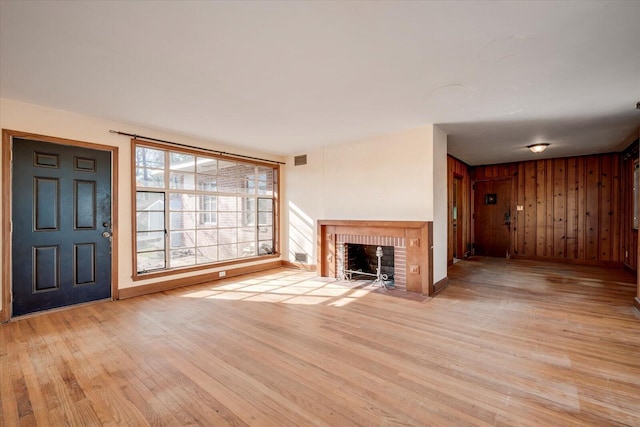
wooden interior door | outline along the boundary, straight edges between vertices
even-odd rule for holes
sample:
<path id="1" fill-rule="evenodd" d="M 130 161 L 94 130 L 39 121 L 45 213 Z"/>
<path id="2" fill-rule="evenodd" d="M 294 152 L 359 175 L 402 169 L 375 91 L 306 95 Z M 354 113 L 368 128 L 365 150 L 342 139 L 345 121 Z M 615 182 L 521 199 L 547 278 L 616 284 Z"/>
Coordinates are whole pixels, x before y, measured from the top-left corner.
<path id="1" fill-rule="evenodd" d="M 495 181 L 479 181 L 475 182 L 474 211 L 474 255 L 497 257 L 507 257 L 510 250 L 510 222 L 512 214 L 510 210 L 511 180 L 497 180 Z"/>
<path id="2" fill-rule="evenodd" d="M 17 315 L 111 297 L 111 152 L 19 138 L 13 138 L 12 210 L 12 314 Z"/>

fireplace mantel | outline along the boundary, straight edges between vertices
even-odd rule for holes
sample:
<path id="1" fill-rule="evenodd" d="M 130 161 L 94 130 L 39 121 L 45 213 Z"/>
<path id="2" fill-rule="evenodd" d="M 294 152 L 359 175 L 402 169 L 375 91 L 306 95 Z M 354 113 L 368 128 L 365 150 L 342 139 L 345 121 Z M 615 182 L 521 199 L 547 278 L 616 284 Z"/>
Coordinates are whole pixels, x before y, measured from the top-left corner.
<path id="1" fill-rule="evenodd" d="M 379 221 L 357 220 L 318 220 L 318 268 L 321 276 L 328 277 L 336 277 L 337 235 L 362 236 L 371 236 L 387 238 L 402 238 L 406 248 L 406 291 L 429 295 L 433 294 L 433 273 L 432 262 L 433 256 L 432 245 L 433 223 L 425 221 Z"/>

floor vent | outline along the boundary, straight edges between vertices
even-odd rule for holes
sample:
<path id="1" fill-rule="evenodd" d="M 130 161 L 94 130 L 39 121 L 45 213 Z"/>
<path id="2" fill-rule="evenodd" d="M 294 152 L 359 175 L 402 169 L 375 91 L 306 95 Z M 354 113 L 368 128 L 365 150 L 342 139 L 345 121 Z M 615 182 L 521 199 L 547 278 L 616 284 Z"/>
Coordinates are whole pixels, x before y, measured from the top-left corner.
<path id="1" fill-rule="evenodd" d="M 298 262 L 306 263 L 307 261 L 307 254 L 305 253 L 295 253 L 295 261 Z"/>

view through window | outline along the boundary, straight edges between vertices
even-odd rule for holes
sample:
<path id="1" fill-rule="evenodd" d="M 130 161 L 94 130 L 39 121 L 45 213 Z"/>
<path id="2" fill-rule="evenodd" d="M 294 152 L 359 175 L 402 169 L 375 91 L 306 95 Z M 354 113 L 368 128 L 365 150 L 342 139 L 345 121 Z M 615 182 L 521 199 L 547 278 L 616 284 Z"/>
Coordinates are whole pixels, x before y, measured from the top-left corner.
<path id="1" fill-rule="evenodd" d="M 136 143 L 135 150 L 136 219 L 135 223 L 136 249 L 136 271 L 140 273 L 226 261 L 271 254 L 275 253 L 275 198 L 278 174 L 277 167 L 192 152 Z"/>

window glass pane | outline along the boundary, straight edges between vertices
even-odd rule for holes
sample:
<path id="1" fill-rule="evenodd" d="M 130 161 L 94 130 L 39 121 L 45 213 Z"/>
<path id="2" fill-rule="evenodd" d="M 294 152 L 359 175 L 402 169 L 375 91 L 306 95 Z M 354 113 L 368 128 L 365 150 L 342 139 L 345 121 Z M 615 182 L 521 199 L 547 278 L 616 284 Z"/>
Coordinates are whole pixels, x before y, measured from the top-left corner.
<path id="1" fill-rule="evenodd" d="M 259 212 L 258 217 L 259 225 L 272 225 L 273 223 L 273 215 L 272 213 L 264 212 Z"/>
<path id="2" fill-rule="evenodd" d="M 151 270 L 164 269 L 165 267 L 165 262 L 164 251 L 156 251 L 154 252 L 146 252 L 137 254 L 137 268 L 138 272 L 151 271 Z"/>
<path id="3" fill-rule="evenodd" d="M 187 172 L 195 172 L 195 156 L 189 154 L 170 152 L 170 170 L 177 170 Z"/>
<path id="4" fill-rule="evenodd" d="M 213 245 L 217 244 L 217 230 L 197 230 L 197 244 L 200 248 L 200 246 L 206 246 Z"/>
<path id="5" fill-rule="evenodd" d="M 155 231 L 153 232 L 138 232 L 136 236 L 137 238 L 137 251 L 140 252 L 156 250 L 164 250 L 165 246 L 164 239 L 164 231 L 159 232 Z"/>
<path id="6" fill-rule="evenodd" d="M 197 259 L 197 263 L 200 264 L 214 262 L 218 260 L 218 250 L 217 246 L 211 246 L 207 247 L 199 247 L 196 252 Z"/>
<path id="7" fill-rule="evenodd" d="M 135 162 L 137 167 L 144 168 L 149 168 L 164 169 L 165 163 L 165 151 L 141 146 L 136 146 L 136 155 Z"/>
<path id="8" fill-rule="evenodd" d="M 195 231 L 175 231 L 170 233 L 170 246 L 172 249 L 177 248 L 190 248 L 195 246 Z"/>
<path id="9" fill-rule="evenodd" d="M 210 192 L 214 192 L 218 191 L 217 180 L 218 179 L 214 176 L 197 174 L 196 178 L 197 190 L 202 191 Z"/>
<path id="10" fill-rule="evenodd" d="M 136 191 L 136 208 L 138 211 L 147 210 L 164 211 L 164 192 L 158 192 Z"/>
<path id="11" fill-rule="evenodd" d="M 155 169 L 143 168 L 136 168 L 136 185 L 139 187 L 151 187 L 160 188 L 164 187 L 164 171 Z"/>
<path id="12" fill-rule="evenodd" d="M 273 243 L 270 239 L 266 241 L 260 241 L 259 244 L 259 254 L 261 255 L 272 254 L 273 252 Z"/>
<path id="13" fill-rule="evenodd" d="M 183 267 L 187 266 L 194 265 L 196 261 L 195 250 L 191 249 L 177 249 L 170 251 L 170 263 L 171 267 Z"/>
<path id="14" fill-rule="evenodd" d="M 235 169 L 237 163 L 226 160 L 218 160 L 217 169 L 218 175 L 223 176 L 233 176 L 234 174 L 234 167 Z"/>
<path id="15" fill-rule="evenodd" d="M 164 231 L 165 227 L 164 218 L 164 211 L 156 212 L 147 212 L 143 211 L 136 214 L 137 231 Z"/>
<path id="16" fill-rule="evenodd" d="M 208 228 L 212 228 L 217 227 L 217 212 L 205 212 L 198 214 L 198 221 L 197 228 L 199 229 Z"/>
<path id="17" fill-rule="evenodd" d="M 218 248 L 218 258 L 220 261 L 225 260 L 238 258 L 237 248 L 237 244 L 229 244 L 227 245 L 220 245 Z"/>
<path id="18" fill-rule="evenodd" d="M 170 193 L 170 205 L 171 211 L 195 211 L 195 204 L 197 199 L 195 195 L 187 193 Z"/>
<path id="19" fill-rule="evenodd" d="M 226 193 L 235 193 L 239 192 L 238 186 L 238 182 L 237 178 L 231 177 L 218 177 L 217 186 L 218 184 L 218 191 Z"/>
<path id="20" fill-rule="evenodd" d="M 241 257 L 245 257 L 256 256 L 257 254 L 256 249 L 255 242 L 248 242 L 244 243 L 239 243 L 238 246 L 238 256 Z"/>
<path id="21" fill-rule="evenodd" d="M 238 242 L 255 242 L 256 238 L 256 231 L 255 227 L 241 227 L 243 228 L 238 228 Z"/>
<path id="22" fill-rule="evenodd" d="M 191 173 L 175 172 L 170 172 L 170 188 L 174 189 L 195 190 L 195 175 Z"/>
<path id="23" fill-rule="evenodd" d="M 218 226 L 221 227 L 237 227 L 237 213 L 233 212 L 219 212 L 218 215 Z"/>
<path id="24" fill-rule="evenodd" d="M 264 212 L 272 212 L 273 210 L 273 203 L 272 199 L 263 198 L 259 198 L 258 201 L 258 210 Z"/>
<path id="25" fill-rule="evenodd" d="M 258 236 L 259 240 L 272 240 L 273 238 L 273 227 L 268 226 L 270 227 L 259 227 Z"/>
<path id="26" fill-rule="evenodd" d="M 211 158 L 203 157 L 197 157 L 197 171 L 199 174 L 216 175 L 217 171 L 217 160 Z"/>
<path id="27" fill-rule="evenodd" d="M 170 230 L 195 229 L 195 212 L 170 212 Z"/>
<path id="28" fill-rule="evenodd" d="M 196 197 L 198 201 L 197 210 L 202 211 L 217 211 L 217 197 L 214 195 L 200 195 Z"/>
<path id="29" fill-rule="evenodd" d="M 273 193 L 273 184 L 270 182 L 259 181 L 258 184 L 258 194 L 261 195 L 272 195 Z"/>
<path id="30" fill-rule="evenodd" d="M 218 229 L 218 243 L 221 244 L 237 243 L 237 229 L 235 228 L 230 228 L 228 229 Z"/>
<path id="31" fill-rule="evenodd" d="M 256 216 L 255 212 L 247 211 L 243 212 L 238 213 L 241 227 L 242 226 L 251 226 L 251 225 L 255 226 Z"/>
<path id="32" fill-rule="evenodd" d="M 237 211 L 237 199 L 236 197 L 224 196 L 218 196 L 217 204 L 218 210 L 219 211 Z"/>

